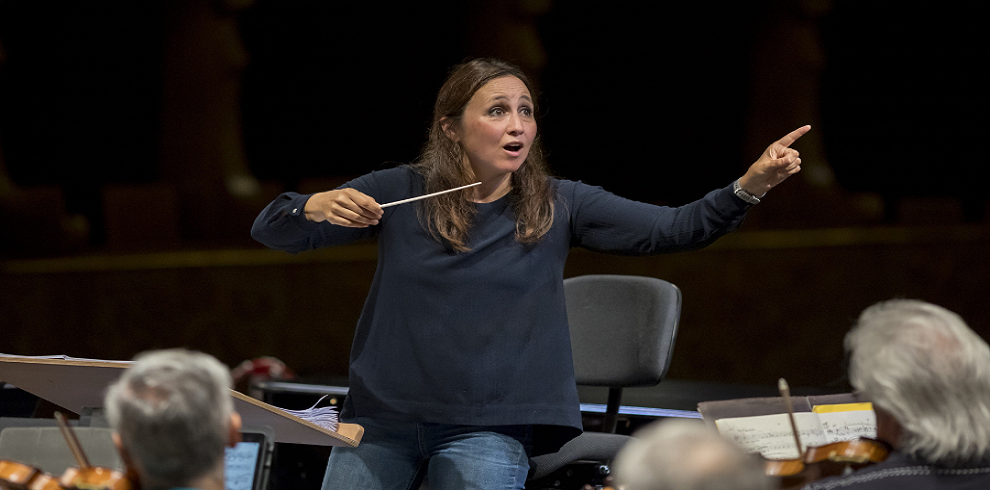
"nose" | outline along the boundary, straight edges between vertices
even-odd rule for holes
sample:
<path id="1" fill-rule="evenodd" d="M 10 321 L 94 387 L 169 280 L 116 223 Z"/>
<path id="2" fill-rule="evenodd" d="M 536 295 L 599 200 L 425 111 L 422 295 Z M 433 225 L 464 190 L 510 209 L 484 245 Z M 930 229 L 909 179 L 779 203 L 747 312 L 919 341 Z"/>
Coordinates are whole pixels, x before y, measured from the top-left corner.
<path id="1" fill-rule="evenodd" d="M 519 114 L 514 112 L 510 116 L 506 130 L 510 135 L 517 136 L 523 134 L 525 128 L 522 120 Z"/>

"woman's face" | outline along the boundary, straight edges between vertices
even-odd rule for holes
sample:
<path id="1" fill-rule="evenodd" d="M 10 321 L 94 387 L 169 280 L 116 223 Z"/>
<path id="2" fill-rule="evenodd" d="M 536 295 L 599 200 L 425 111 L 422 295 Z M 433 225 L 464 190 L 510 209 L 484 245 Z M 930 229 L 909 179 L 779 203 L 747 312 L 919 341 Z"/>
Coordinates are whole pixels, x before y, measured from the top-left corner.
<path id="1" fill-rule="evenodd" d="M 531 94 L 524 83 L 516 77 L 507 75 L 490 81 L 475 92 L 465 108 L 459 125 L 449 128 L 449 134 L 462 148 L 478 180 L 486 181 L 516 171 L 526 159 L 537 130 L 534 114 L 534 105 Z"/>

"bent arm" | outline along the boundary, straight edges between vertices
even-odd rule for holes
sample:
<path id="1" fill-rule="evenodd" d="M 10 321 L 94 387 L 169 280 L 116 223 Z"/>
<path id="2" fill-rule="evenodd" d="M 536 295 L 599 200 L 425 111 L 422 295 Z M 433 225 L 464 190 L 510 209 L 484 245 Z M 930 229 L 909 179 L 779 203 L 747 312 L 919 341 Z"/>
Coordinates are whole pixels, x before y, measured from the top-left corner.
<path id="1" fill-rule="evenodd" d="M 334 190 L 309 195 L 290 192 L 284 193 L 267 206 L 255 220 L 251 232 L 253 238 L 270 248 L 294 253 L 323 247 L 341 245 L 376 236 L 381 232 L 386 213 L 377 204 L 415 195 L 421 190 L 418 178 L 409 166 L 401 166 L 389 169 L 374 171 L 352 180 Z"/>
<path id="2" fill-rule="evenodd" d="M 288 192 L 280 195 L 263 210 L 255 220 L 251 230 L 251 237 L 272 249 L 295 253 L 322 247 L 344 244 L 373 236 L 374 232 L 373 227 L 355 228 L 335 225 L 328 222 L 314 222 L 306 218 L 305 207 L 311 195 Z"/>

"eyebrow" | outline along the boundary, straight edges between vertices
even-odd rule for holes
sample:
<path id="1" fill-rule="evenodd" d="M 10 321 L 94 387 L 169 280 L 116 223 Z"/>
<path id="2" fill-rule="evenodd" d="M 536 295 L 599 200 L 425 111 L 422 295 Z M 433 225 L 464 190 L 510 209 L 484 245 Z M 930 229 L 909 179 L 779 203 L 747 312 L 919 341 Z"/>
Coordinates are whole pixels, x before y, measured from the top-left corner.
<path id="1" fill-rule="evenodd" d="M 498 95 L 496 96 L 491 98 L 490 101 L 494 101 L 509 100 L 509 97 L 506 95 Z M 532 99 L 527 95 L 523 95 L 519 97 L 521 98 L 519 99 L 524 99 L 532 103 Z"/>

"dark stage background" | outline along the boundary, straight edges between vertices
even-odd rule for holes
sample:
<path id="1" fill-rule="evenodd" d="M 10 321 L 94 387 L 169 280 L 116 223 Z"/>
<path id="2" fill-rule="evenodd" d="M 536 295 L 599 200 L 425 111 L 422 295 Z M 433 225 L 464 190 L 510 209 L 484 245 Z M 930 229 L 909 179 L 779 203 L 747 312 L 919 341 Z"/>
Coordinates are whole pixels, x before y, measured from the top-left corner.
<path id="1" fill-rule="evenodd" d="M 247 235 L 254 216 L 282 190 L 322 191 L 368 171 L 413 160 L 424 140 L 434 95 L 450 66 L 470 56 L 498 56 L 522 65 L 540 87 L 540 130 L 554 174 L 599 185 L 623 196 L 663 204 L 683 204 L 738 177 L 770 142 L 804 123 L 815 128 L 794 146 L 802 152 L 805 167 L 752 211 L 744 229 L 704 251 L 649 258 L 608 257 L 581 251 L 572 254 L 567 274 L 624 273 L 660 276 L 682 286 L 685 304 L 670 379 L 772 386 L 781 375 L 797 386 L 843 390 L 841 339 L 859 310 L 881 299 L 913 296 L 957 310 L 985 337 L 990 337 L 990 314 L 985 307 L 990 269 L 986 135 L 988 38 L 974 2 L 806 1 L 627 2 L 543 1 L 328 2 L 294 0 L 0 1 L 0 353 L 127 359 L 148 348 L 182 345 L 211 352 L 230 365 L 263 355 L 277 356 L 302 376 L 345 375 L 349 341 L 375 266 L 373 243 L 292 256 L 265 250 Z"/>

